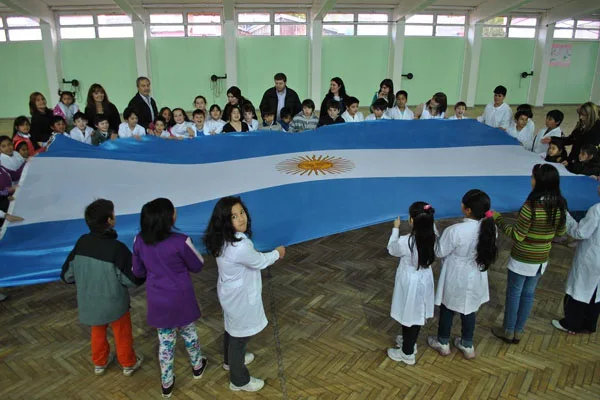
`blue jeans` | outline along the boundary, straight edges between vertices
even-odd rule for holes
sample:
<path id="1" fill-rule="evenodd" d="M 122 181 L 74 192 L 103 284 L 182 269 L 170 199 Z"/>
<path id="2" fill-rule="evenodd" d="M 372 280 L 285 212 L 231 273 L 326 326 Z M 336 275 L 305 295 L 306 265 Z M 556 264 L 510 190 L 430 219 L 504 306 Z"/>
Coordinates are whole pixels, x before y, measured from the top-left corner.
<path id="1" fill-rule="evenodd" d="M 438 332 L 438 340 L 440 343 L 445 345 L 449 343 L 454 315 L 454 311 L 450 310 L 443 304 L 441 304 L 440 309 Z M 473 339 L 476 320 L 476 312 L 466 315 L 460 313 L 462 327 L 461 340 L 462 347 L 473 347 Z"/>
<path id="2" fill-rule="evenodd" d="M 523 276 L 508 269 L 504 323 L 503 328 L 510 333 L 522 333 L 527 320 L 533 305 L 536 286 L 541 275 L 541 267 L 535 276 Z"/>

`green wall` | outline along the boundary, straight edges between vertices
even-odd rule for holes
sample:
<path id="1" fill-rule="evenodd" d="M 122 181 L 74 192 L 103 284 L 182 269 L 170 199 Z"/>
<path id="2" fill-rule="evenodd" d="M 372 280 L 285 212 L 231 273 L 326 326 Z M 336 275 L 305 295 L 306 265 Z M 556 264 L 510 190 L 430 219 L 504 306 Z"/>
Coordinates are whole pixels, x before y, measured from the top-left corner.
<path id="1" fill-rule="evenodd" d="M 506 102 L 511 105 L 526 103 L 531 77 L 521 79 L 520 74 L 525 71 L 530 73 L 533 63 L 534 39 L 509 39 L 483 38 L 479 69 L 479 76 L 475 104 L 486 104 L 493 101 L 493 89 L 499 85 L 504 85 L 508 90 Z"/>
<path id="2" fill-rule="evenodd" d="M 77 101 L 81 109 L 85 109 L 86 100 L 89 87 L 94 83 L 98 83 L 103 86 L 111 101 L 122 112 L 133 95 L 137 92 L 135 82 L 137 74 L 134 44 L 133 39 L 93 39 L 89 40 L 63 40 L 60 44 L 60 50 L 62 63 L 63 75 L 66 80 L 76 79 L 80 81 L 81 86 Z"/>
<path id="3" fill-rule="evenodd" d="M 13 118 L 20 115 L 30 116 L 28 105 L 30 92 L 38 91 L 43 93 L 48 100 L 49 96 L 42 41 L 38 42 L 13 42 L 0 44 L 0 87 L 3 93 L 0 102 L 0 118 Z M 47 105 L 54 108 L 54 103 Z"/>
<path id="4" fill-rule="evenodd" d="M 226 103 L 226 84 L 222 80 L 223 88 L 220 97 L 215 97 L 211 89 L 210 76 L 214 74 L 222 77 L 225 73 L 224 38 L 198 38 L 149 38 L 150 60 L 152 68 L 153 86 L 153 93 L 159 107 L 167 106 L 172 109 L 178 107 L 188 110 L 193 109 L 193 100 L 198 94 L 207 97 L 208 107 L 215 102 L 222 106 Z"/>
<path id="5" fill-rule="evenodd" d="M 278 72 L 284 72 L 287 77 L 289 87 L 295 90 L 302 101 L 307 97 L 309 83 L 308 74 L 309 37 L 240 37 L 237 42 L 238 86 L 242 91 L 243 96 L 251 100 L 255 107 L 259 107 L 262 96 L 265 90 L 274 86 L 273 76 Z"/>
<path id="6" fill-rule="evenodd" d="M 361 106 L 369 106 L 374 94 L 379 88 L 380 81 L 388 76 L 389 37 L 323 37 L 322 50 L 322 80 L 321 95 L 314 99 L 316 106 L 320 108 L 320 103 L 329 89 L 330 79 L 337 76 L 342 78 L 346 86 L 347 94 L 356 97 L 361 101 Z"/>
<path id="7" fill-rule="evenodd" d="M 596 41 L 556 41 L 553 43 L 567 43 L 572 44 L 572 54 L 571 63 L 570 67 L 549 66 L 548 81 L 544 102 L 548 104 L 580 104 L 588 100 L 589 98 L 594 76 L 599 44 L 600 42 Z"/>
<path id="8" fill-rule="evenodd" d="M 464 39 L 460 38 L 407 37 L 405 41 L 403 67 L 402 73 L 413 73 L 415 77 L 411 80 L 403 78 L 400 86 L 395 82 L 397 92 L 400 87 L 408 92 L 408 105 L 420 104 L 430 99 L 433 94 L 440 91 L 446 93 L 449 107 L 459 101 L 465 99 L 459 99 L 460 85 L 464 56 Z"/>

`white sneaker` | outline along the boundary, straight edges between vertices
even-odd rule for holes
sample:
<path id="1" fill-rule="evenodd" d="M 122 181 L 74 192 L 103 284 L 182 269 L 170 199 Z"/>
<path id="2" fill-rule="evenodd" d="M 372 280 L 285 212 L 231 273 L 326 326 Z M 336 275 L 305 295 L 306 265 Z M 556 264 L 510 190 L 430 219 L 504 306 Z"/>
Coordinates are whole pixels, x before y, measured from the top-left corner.
<path id="1" fill-rule="evenodd" d="M 449 355 L 451 352 L 449 344 L 441 344 L 436 337 L 430 335 L 427 339 L 428 345 L 439 353 L 440 355 L 445 356 Z"/>
<path id="2" fill-rule="evenodd" d="M 397 335 L 396 338 L 396 343 L 398 347 L 402 348 L 403 346 L 403 336 L 401 335 Z M 416 355 L 417 353 L 417 345 L 416 342 L 414 346 L 414 350 L 413 354 Z"/>
<path id="3" fill-rule="evenodd" d="M 566 332 L 571 333 L 570 331 L 561 325 L 559 320 L 552 320 L 551 322 L 553 327 L 559 330 Z"/>
<path id="4" fill-rule="evenodd" d="M 466 359 L 471 359 L 475 358 L 475 351 L 474 346 L 468 347 L 466 347 L 461 344 L 461 337 L 456 337 L 454 343 L 455 347 L 459 349 L 463 354 Z"/>
<path id="5" fill-rule="evenodd" d="M 264 380 L 252 377 L 250 377 L 250 381 L 245 385 L 239 387 L 230 382 L 230 390 L 235 391 L 240 391 L 255 392 L 261 390 L 264 386 Z"/>
<path id="6" fill-rule="evenodd" d="M 134 372 L 140 368 L 142 363 L 143 363 L 144 357 L 141 355 L 137 355 L 136 358 L 137 360 L 135 365 L 131 367 L 124 367 L 123 370 L 123 374 L 126 376 L 131 376 Z"/>
<path id="7" fill-rule="evenodd" d="M 388 348 L 387 353 L 389 358 L 393 360 L 398 362 L 402 362 L 408 365 L 414 365 L 415 363 L 415 354 L 409 355 L 404 354 L 404 353 L 401 348 Z"/>
<path id="8" fill-rule="evenodd" d="M 246 353 L 245 355 L 244 364 L 247 365 L 248 365 L 254 361 L 255 357 L 253 353 Z M 223 364 L 223 369 L 229 371 L 230 369 L 229 365 L 227 364 Z"/>
<path id="9" fill-rule="evenodd" d="M 107 363 L 103 366 L 95 366 L 94 371 L 95 375 L 100 375 L 104 374 L 105 370 L 107 369 L 109 365 L 113 363 L 115 359 L 115 355 L 114 353 L 110 353 L 108 359 L 107 358 Z"/>

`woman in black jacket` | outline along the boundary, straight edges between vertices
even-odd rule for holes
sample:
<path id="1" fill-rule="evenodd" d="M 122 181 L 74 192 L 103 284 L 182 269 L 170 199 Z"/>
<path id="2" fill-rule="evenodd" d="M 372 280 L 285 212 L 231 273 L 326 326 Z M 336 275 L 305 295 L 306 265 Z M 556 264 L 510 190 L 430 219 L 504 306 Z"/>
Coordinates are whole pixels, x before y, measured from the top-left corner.
<path id="1" fill-rule="evenodd" d="M 241 95 L 241 90 L 235 86 L 231 86 L 227 91 L 227 95 L 228 101 L 223 109 L 222 120 L 226 122 L 230 122 L 230 118 L 231 110 L 236 106 L 242 109 L 245 103 L 252 103 Z M 257 119 L 256 113 L 254 113 L 252 118 Z"/>
<path id="2" fill-rule="evenodd" d="M 31 119 L 31 130 L 30 128 L 31 139 L 36 149 L 42 146 L 49 140 L 52 134 L 51 122 L 53 115 L 53 111 L 48 108 L 46 98 L 39 92 L 33 92 L 30 96 L 29 103 L 29 107 L 32 118 Z"/>
<path id="3" fill-rule="evenodd" d="M 86 107 L 85 108 L 85 113 L 88 119 L 88 124 L 93 127 L 97 116 L 100 115 L 105 115 L 109 122 L 109 130 L 117 133 L 121 122 L 121 118 L 118 110 L 114 104 L 110 102 L 105 90 L 100 84 L 95 83 L 90 86 L 88 91 Z"/>

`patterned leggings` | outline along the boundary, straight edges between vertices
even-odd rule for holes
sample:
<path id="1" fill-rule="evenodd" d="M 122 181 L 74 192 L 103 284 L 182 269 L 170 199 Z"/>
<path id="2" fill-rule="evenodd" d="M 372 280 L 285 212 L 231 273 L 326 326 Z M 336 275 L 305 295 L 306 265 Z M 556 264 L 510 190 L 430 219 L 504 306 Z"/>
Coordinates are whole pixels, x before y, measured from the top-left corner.
<path id="1" fill-rule="evenodd" d="M 177 330 L 178 330 L 183 339 L 193 368 L 197 369 L 201 367 L 202 359 L 202 353 L 198 339 L 195 323 L 191 323 L 183 327 L 177 328 L 170 328 L 158 329 L 159 347 L 159 360 L 161 372 L 161 380 L 163 387 L 168 387 L 172 384 L 174 375 L 173 370 Z"/>

